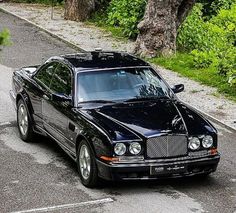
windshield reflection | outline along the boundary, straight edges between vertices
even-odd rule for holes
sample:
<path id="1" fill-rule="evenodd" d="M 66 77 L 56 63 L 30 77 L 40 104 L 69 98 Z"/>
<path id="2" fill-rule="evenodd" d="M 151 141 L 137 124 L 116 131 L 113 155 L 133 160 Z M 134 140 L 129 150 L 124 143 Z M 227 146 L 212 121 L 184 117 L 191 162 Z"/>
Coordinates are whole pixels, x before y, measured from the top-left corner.
<path id="1" fill-rule="evenodd" d="M 155 98 L 155 99 L 162 98 L 169 98 L 169 89 L 160 77 L 150 68 L 129 68 L 125 69 L 105 70 L 83 72 L 79 73 L 77 81 L 78 87 L 78 102 L 89 102 L 104 101 L 102 102 L 129 100 Z"/>

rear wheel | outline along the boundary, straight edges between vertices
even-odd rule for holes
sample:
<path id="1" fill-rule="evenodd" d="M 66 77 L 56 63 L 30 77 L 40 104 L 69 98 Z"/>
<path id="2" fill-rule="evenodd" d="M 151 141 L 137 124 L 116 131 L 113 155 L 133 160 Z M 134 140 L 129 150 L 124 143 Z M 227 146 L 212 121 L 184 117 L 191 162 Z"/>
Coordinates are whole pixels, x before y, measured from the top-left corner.
<path id="1" fill-rule="evenodd" d="M 21 139 L 26 142 L 28 142 L 32 141 L 33 137 L 34 137 L 33 126 L 32 120 L 29 113 L 28 109 L 25 103 L 22 99 L 20 99 L 17 104 L 17 124 Z"/>
<path id="2" fill-rule="evenodd" d="M 84 185 L 91 188 L 97 186 L 98 182 L 98 173 L 97 166 L 95 161 L 95 157 L 87 141 L 83 140 L 79 145 L 78 147 L 77 154 L 77 163 L 79 175 L 82 183 Z"/>

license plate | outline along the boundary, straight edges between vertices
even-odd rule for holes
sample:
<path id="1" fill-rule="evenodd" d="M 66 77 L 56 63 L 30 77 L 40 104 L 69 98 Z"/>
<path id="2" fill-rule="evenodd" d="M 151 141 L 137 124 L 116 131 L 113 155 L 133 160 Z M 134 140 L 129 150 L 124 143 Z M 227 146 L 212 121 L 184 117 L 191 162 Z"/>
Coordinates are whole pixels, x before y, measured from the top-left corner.
<path id="1" fill-rule="evenodd" d="M 153 175 L 171 174 L 176 174 L 185 172 L 187 167 L 186 166 L 186 165 L 181 164 L 181 165 L 161 166 L 151 166 L 150 169 L 150 174 Z"/>

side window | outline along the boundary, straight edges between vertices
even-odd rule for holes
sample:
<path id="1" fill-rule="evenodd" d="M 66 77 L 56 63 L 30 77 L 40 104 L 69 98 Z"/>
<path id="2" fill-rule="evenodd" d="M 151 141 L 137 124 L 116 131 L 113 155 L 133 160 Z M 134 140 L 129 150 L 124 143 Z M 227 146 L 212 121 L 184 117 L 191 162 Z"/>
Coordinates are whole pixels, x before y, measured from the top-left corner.
<path id="1" fill-rule="evenodd" d="M 53 78 L 51 82 L 50 89 L 54 92 L 60 94 L 66 95 L 68 96 L 72 95 L 71 75 L 70 69 L 65 66 L 61 64 L 59 64 L 53 76 Z"/>
<path id="2" fill-rule="evenodd" d="M 59 63 L 52 62 L 54 63 L 51 63 L 43 67 L 39 70 L 35 76 L 35 77 L 40 83 L 49 88 L 50 87 L 50 83 L 54 72 L 58 64 Z"/>

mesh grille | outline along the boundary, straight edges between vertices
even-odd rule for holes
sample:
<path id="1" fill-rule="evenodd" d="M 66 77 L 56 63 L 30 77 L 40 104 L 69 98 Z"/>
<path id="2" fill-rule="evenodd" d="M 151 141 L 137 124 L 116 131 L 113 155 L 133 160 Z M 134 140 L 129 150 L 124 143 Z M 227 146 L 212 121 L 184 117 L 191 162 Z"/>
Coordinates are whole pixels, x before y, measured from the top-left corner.
<path id="1" fill-rule="evenodd" d="M 185 136 L 180 135 L 172 136 L 174 135 L 169 135 L 167 136 L 162 136 L 148 139 L 147 142 L 147 156 L 151 158 L 155 158 L 172 157 L 179 156 L 187 154 L 187 137 Z"/>

